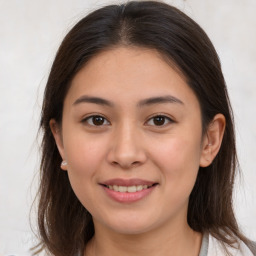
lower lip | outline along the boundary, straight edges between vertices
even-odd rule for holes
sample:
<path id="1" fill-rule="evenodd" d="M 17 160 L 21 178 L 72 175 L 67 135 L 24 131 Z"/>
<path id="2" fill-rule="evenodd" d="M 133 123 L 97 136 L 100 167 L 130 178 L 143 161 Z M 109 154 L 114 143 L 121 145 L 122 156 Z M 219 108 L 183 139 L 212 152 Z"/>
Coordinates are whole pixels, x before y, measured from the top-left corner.
<path id="1" fill-rule="evenodd" d="M 108 196 L 118 202 L 125 203 L 130 203 L 138 201 L 144 198 L 150 194 L 155 188 L 157 186 L 153 186 L 149 188 L 141 190 L 141 191 L 134 192 L 128 193 L 130 192 L 120 192 L 112 190 L 104 186 L 103 187 Z"/>

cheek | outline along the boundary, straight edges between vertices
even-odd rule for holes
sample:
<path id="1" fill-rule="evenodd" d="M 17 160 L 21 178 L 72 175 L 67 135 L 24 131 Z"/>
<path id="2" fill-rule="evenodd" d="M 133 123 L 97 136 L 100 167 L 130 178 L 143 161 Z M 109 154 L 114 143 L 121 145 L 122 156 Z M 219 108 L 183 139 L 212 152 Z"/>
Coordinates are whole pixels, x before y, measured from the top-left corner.
<path id="1" fill-rule="evenodd" d="M 164 178 L 164 182 L 169 185 L 166 187 L 176 193 L 182 193 L 183 190 L 191 191 L 194 185 L 197 175 L 199 167 L 200 155 L 200 138 L 190 137 L 186 138 L 182 137 L 170 139 L 163 144 L 158 144 L 155 149 L 155 164 L 157 164 L 162 172 Z"/>
<path id="2" fill-rule="evenodd" d="M 69 132 L 65 133 L 69 136 L 64 137 L 64 146 L 66 159 L 68 163 L 68 172 L 71 184 L 80 184 L 81 186 L 85 186 L 82 184 L 87 184 L 89 186 L 92 182 L 96 182 L 94 181 L 97 170 L 101 167 L 98 166 L 103 162 L 104 150 L 103 142 L 101 139 L 101 144 L 97 139 L 92 136 L 88 136 L 83 132 L 72 132 L 74 133 Z"/>
<path id="3" fill-rule="evenodd" d="M 201 152 L 200 145 L 200 138 L 193 138 L 192 136 L 187 138 L 182 136 L 178 137 L 174 136 L 170 138 L 163 141 L 154 142 L 154 151 L 152 155 L 154 154 L 158 160 L 158 162 L 162 162 L 165 167 L 170 166 L 170 171 L 174 166 L 182 168 L 182 166 L 192 165 L 195 164 L 199 166 L 199 161 Z"/>
<path id="4" fill-rule="evenodd" d="M 94 190 L 94 187 L 97 182 L 97 172 L 100 168 L 100 163 L 102 163 L 103 149 L 102 145 L 100 146 L 97 140 L 90 139 L 83 134 L 80 137 L 78 132 L 73 136 L 66 137 L 64 142 L 65 152 L 68 164 L 68 174 L 71 186 L 73 190 L 77 197 L 84 206 L 88 211 L 95 208 L 95 203 L 94 196 L 97 197 Z"/>

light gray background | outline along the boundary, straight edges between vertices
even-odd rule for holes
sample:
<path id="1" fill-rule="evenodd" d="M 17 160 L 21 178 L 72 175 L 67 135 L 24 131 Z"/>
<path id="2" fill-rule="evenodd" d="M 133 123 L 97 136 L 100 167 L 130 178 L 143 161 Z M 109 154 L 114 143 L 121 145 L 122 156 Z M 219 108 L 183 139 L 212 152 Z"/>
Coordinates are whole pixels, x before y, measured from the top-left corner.
<path id="1" fill-rule="evenodd" d="M 56 51 L 63 37 L 72 26 L 88 12 L 113 1 L 73 0 L 0 0 L 0 208 L 0 254 L 17 253 L 24 256 L 35 240 L 29 224 L 29 213 L 32 201 L 35 195 L 37 184 L 37 174 L 39 163 L 38 146 L 41 139 L 36 137 L 43 91 L 52 61 Z M 238 150 L 243 174 L 243 178 L 236 181 L 235 208 L 239 223 L 246 234 L 256 241 L 256 169 L 255 165 L 256 135 L 256 87 L 255 83 L 256 75 L 256 0 L 172 0 L 166 2 L 174 4 L 198 22 L 205 30 L 214 43 L 221 60 L 235 114 Z M 32 211 L 32 227 L 33 223 L 34 210 Z"/>

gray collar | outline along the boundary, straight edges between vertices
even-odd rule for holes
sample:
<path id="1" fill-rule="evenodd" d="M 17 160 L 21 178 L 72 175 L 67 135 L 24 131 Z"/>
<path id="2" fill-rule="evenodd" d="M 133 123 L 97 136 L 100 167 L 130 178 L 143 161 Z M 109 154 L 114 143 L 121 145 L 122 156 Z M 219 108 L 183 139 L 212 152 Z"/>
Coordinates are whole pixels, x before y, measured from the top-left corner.
<path id="1" fill-rule="evenodd" d="M 204 233 L 202 240 L 202 243 L 200 251 L 199 256 L 207 256 L 208 252 L 209 240 L 209 235 L 208 233 Z"/>

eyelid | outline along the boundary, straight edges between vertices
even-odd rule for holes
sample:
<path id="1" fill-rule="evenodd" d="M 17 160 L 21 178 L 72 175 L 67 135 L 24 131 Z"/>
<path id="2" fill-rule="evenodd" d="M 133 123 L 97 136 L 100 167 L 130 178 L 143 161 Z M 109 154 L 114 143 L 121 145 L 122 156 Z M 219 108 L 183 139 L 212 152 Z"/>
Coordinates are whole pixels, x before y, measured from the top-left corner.
<path id="1" fill-rule="evenodd" d="M 106 117 L 104 115 L 95 113 L 96 114 L 91 114 L 84 117 L 81 121 L 81 123 L 85 124 L 83 123 L 85 123 L 89 126 L 96 127 L 100 127 L 108 125 L 110 125 L 110 123 Z M 104 124 L 106 120 L 107 122 L 107 124 L 97 125 L 91 123 L 91 124 L 87 121 L 93 118 L 96 117 L 100 117 L 104 119 Z"/>
<path id="2" fill-rule="evenodd" d="M 151 116 L 147 119 L 146 124 L 150 123 L 148 122 L 150 121 L 157 117 L 162 117 L 166 119 L 167 121 L 168 119 L 168 123 L 166 125 L 166 123 L 162 125 L 158 125 L 152 124 L 148 126 L 163 127 L 164 127 L 168 124 L 173 123 L 175 122 L 173 118 L 168 115 L 161 113 L 157 113 L 159 114 L 155 114 Z"/>
<path id="3" fill-rule="evenodd" d="M 89 114 L 82 119 L 81 122 L 81 123 L 85 124 L 89 126 L 96 127 L 100 127 L 104 126 L 111 125 L 110 121 L 102 114 L 95 113 L 93 114 Z M 147 120 L 145 123 L 146 125 L 151 126 L 159 127 L 164 127 L 169 124 L 174 123 L 175 123 L 174 119 L 168 115 L 163 113 L 156 113 L 158 114 L 151 115 Z M 162 117 L 165 119 L 165 123 L 163 125 L 149 124 L 149 122 L 155 118 L 157 117 Z M 100 117 L 104 119 L 104 123 L 99 125 L 96 125 L 92 123 L 90 123 L 87 121 L 95 117 Z M 166 122 L 167 120 L 167 124 Z"/>

